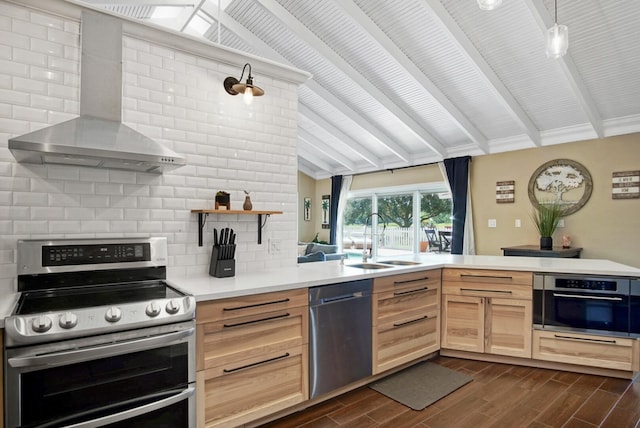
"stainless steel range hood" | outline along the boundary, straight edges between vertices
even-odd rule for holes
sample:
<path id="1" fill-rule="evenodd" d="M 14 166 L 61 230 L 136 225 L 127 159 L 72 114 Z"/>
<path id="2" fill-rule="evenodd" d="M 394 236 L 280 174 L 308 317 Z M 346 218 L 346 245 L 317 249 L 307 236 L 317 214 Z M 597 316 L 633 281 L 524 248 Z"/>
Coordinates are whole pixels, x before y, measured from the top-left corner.
<path id="1" fill-rule="evenodd" d="M 154 173 L 158 173 L 184 165 L 185 159 L 168 148 L 127 126 L 122 123 L 122 24 L 119 19 L 85 10 L 82 14 L 80 106 L 80 117 L 20 136 L 9 139 L 8 146 L 18 162 L 45 164 L 58 164 L 95 167 Z"/>

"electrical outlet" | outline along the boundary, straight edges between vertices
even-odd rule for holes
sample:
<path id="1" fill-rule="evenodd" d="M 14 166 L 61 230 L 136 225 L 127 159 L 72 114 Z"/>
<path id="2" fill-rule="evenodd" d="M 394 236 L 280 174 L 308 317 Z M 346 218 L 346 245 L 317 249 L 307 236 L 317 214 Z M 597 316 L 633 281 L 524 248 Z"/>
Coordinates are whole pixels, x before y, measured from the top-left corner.
<path id="1" fill-rule="evenodd" d="M 521 226 L 521 219 L 515 219 L 515 226 L 516 228 L 520 228 Z"/>
<path id="2" fill-rule="evenodd" d="M 282 251 L 281 250 L 282 243 L 280 239 L 271 239 L 270 237 L 269 242 L 269 253 L 272 254 L 278 254 Z"/>
<path id="3" fill-rule="evenodd" d="M 565 227 L 565 223 L 564 219 L 560 219 L 558 222 L 557 228 L 558 227 Z"/>
<path id="4" fill-rule="evenodd" d="M 496 228 L 497 226 L 497 220 L 495 219 L 489 219 L 488 222 L 488 227 L 491 228 Z"/>

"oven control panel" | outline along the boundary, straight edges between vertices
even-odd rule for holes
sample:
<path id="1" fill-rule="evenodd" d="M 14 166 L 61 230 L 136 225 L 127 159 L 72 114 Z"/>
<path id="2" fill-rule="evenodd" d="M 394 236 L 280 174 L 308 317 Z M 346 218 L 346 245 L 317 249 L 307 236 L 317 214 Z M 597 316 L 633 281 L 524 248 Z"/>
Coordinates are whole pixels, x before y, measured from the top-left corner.
<path id="1" fill-rule="evenodd" d="M 120 330 L 126 330 L 178 322 L 194 319 L 196 303 L 193 295 L 148 301 L 134 302 L 102 307 L 83 308 L 68 310 L 35 314 L 13 315 L 5 319 L 5 334 L 8 345 L 14 346 L 47 342 L 55 340 L 109 333 Z"/>
<path id="2" fill-rule="evenodd" d="M 555 278 L 555 286 L 558 290 L 562 288 L 567 289 L 593 290 L 606 291 L 617 291 L 618 282 L 614 280 L 596 279 L 572 278 Z"/>

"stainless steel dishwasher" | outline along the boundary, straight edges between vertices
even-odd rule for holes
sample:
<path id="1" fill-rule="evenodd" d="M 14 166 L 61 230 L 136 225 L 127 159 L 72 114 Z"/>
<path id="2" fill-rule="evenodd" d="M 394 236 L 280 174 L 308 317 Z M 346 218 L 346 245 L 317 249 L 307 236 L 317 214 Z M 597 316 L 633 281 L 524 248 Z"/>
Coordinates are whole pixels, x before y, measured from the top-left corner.
<path id="1" fill-rule="evenodd" d="M 309 288 L 310 334 L 310 397 L 313 398 L 371 375 L 372 369 L 372 281 L 369 279 Z"/>

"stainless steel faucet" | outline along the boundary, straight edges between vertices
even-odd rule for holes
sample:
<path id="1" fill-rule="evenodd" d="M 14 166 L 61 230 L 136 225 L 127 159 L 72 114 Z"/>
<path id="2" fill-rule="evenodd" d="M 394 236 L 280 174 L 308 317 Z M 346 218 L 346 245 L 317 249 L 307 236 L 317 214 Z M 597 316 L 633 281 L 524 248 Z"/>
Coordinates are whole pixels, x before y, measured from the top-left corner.
<path id="1" fill-rule="evenodd" d="M 367 228 L 369 221 L 373 216 L 377 216 L 383 223 L 383 234 L 386 227 L 386 223 L 383 216 L 378 213 L 372 213 L 368 215 L 365 221 L 365 226 L 363 240 L 363 263 L 366 263 L 368 258 L 367 253 L 366 239 L 367 237 Z M 373 249 L 373 242 L 374 238 L 373 227 L 371 228 L 371 235 L 372 251 Z"/>

